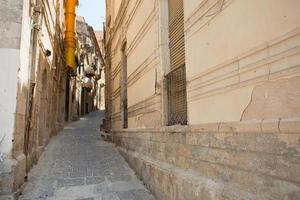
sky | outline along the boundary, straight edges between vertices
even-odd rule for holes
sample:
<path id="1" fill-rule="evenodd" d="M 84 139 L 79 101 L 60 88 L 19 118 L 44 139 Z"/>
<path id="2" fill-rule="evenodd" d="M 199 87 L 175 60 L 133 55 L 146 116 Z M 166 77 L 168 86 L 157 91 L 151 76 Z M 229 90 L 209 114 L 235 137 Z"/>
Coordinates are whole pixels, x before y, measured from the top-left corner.
<path id="1" fill-rule="evenodd" d="M 103 23 L 105 20 L 105 0 L 79 0 L 79 5 L 77 8 L 77 15 L 82 16 L 84 17 L 86 22 L 94 28 L 94 30 L 102 30 L 103 28 Z"/>

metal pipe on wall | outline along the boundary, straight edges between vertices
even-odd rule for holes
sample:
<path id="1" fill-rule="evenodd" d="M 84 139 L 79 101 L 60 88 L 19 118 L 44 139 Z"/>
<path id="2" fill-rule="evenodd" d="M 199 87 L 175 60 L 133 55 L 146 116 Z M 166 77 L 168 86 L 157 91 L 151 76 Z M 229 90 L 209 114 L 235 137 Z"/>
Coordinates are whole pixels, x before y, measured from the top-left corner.
<path id="1" fill-rule="evenodd" d="M 73 68 L 76 66 L 75 61 L 75 50 L 76 46 L 75 31 L 75 21 L 76 13 L 75 13 L 77 2 L 78 4 L 78 0 L 65 0 L 65 41 L 64 39 L 65 47 L 65 52 L 66 66 L 72 68 Z"/>

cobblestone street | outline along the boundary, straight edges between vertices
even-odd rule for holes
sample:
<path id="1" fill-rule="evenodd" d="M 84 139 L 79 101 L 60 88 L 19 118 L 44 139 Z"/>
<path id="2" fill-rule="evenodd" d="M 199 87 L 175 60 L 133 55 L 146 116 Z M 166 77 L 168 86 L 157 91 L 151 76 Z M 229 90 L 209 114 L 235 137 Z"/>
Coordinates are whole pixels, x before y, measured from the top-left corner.
<path id="1" fill-rule="evenodd" d="M 153 200 L 154 198 L 137 178 L 126 162 L 117 151 L 113 144 L 106 142 L 102 140 L 99 131 L 99 123 L 104 114 L 100 112 L 94 112 L 78 121 L 68 124 L 65 129 L 52 139 L 42 155 L 37 165 L 31 171 L 23 193 L 20 199 L 25 200 L 41 199 L 54 200 L 133 200 Z"/>

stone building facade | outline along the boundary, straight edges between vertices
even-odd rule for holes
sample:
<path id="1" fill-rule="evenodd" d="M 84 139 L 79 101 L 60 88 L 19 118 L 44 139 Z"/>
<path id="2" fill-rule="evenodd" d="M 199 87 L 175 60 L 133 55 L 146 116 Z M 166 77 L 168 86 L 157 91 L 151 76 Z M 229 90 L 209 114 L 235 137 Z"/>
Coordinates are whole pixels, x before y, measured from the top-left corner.
<path id="1" fill-rule="evenodd" d="M 104 59 L 105 57 L 104 40 L 104 31 L 94 31 L 97 40 L 98 46 L 99 46 L 102 57 L 102 68 L 100 82 L 100 88 L 98 97 L 101 98 L 98 100 L 100 104 L 100 110 L 104 110 L 105 108 L 105 63 Z"/>
<path id="2" fill-rule="evenodd" d="M 0 85 L 0 93 L 2 97 L 0 101 L 0 191 L 0 198 L 15 198 L 20 191 L 19 189 L 26 180 L 26 175 L 39 158 L 50 138 L 63 128 L 65 123 L 76 119 L 94 110 L 102 108 L 100 104 L 101 97 L 100 93 L 104 86 L 104 80 L 103 59 L 93 29 L 85 23 L 83 19 L 77 23 L 77 46 L 76 55 L 77 67 L 72 71 L 65 66 L 63 34 L 64 28 L 64 0 L 55 0 L 47 1 L 43 0 L 17 1 L 0 1 L 1 20 L 0 53 L 1 62 Z"/>
<path id="3" fill-rule="evenodd" d="M 17 193 L 19 188 L 24 182 L 27 173 L 37 161 L 41 153 L 47 144 L 51 136 L 55 135 L 59 130 L 63 128 L 64 122 L 66 71 L 63 55 L 63 0 L 53 0 L 49 1 L 39 0 L 22 1 L 12 0 L 11 1 L 1 0 L 0 5 L 1 14 L 0 21 L 0 55 L 1 59 L 0 88 L 0 116 L 1 120 L 0 129 L 0 152 L 1 156 L 0 163 L 0 196 L 6 195 L 12 199 Z"/>
<path id="4" fill-rule="evenodd" d="M 80 16 L 77 16 L 76 21 L 76 33 L 77 37 L 76 58 L 77 67 L 70 72 L 68 90 L 69 90 L 68 109 L 69 121 L 76 120 L 82 116 L 96 110 L 104 109 L 103 102 L 100 100 L 103 99 L 101 92 L 104 92 L 104 85 L 103 87 L 105 77 L 104 72 L 104 64 L 101 51 L 99 47 L 97 39 L 93 28 L 86 23 L 84 18 Z"/>
<path id="5" fill-rule="evenodd" d="M 300 2 L 296 0 L 242 0 L 154 0 L 118 1 L 106 1 L 107 10 L 105 41 L 106 59 L 106 128 L 112 133 L 114 141 L 124 156 L 151 191 L 160 199 L 180 200 L 205 199 L 290 199 L 300 199 L 300 167 L 298 161 L 300 149 L 300 86 L 300 14 L 299 10 Z"/>

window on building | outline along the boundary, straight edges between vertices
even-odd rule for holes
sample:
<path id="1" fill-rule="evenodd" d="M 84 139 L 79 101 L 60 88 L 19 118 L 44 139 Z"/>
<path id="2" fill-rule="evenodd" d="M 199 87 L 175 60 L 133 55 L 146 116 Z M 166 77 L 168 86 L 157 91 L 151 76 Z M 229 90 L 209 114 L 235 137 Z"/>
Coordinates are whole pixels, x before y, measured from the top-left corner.
<path id="1" fill-rule="evenodd" d="M 122 46 L 122 54 L 121 73 L 120 85 L 121 99 L 121 116 L 122 128 L 128 128 L 128 111 L 127 92 L 127 64 L 126 45 L 126 41 Z"/>
<path id="2" fill-rule="evenodd" d="M 169 40 L 170 62 L 170 72 L 166 75 L 168 103 L 168 125 L 172 125 L 179 124 L 183 125 L 187 124 L 187 108 L 186 85 L 185 60 L 185 51 L 184 28 L 184 17 L 183 0 L 168 0 L 169 6 Z"/>

